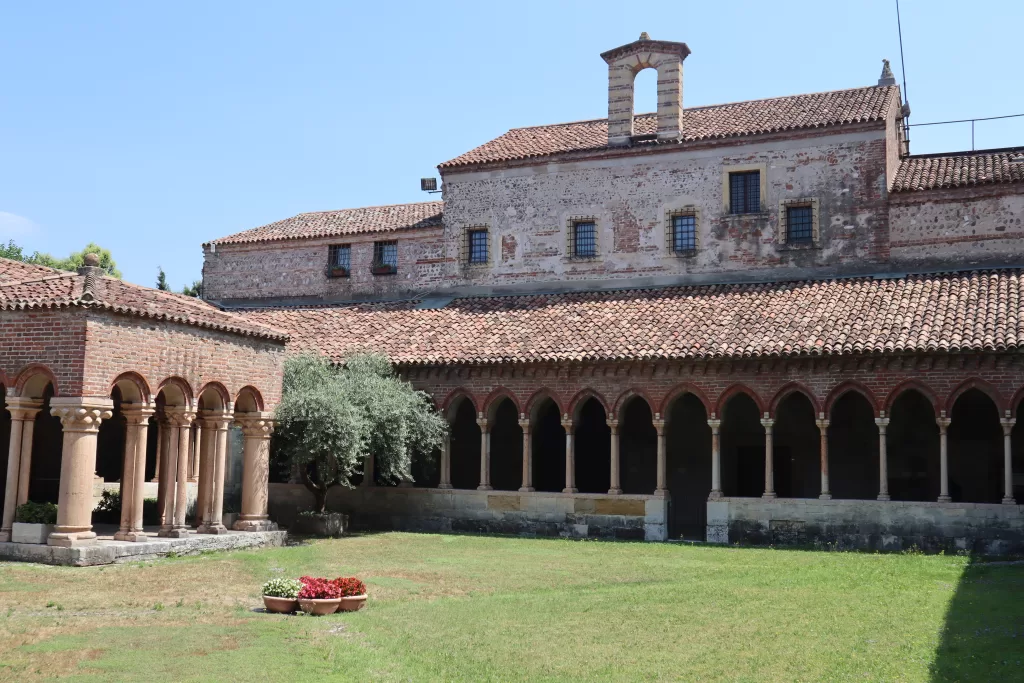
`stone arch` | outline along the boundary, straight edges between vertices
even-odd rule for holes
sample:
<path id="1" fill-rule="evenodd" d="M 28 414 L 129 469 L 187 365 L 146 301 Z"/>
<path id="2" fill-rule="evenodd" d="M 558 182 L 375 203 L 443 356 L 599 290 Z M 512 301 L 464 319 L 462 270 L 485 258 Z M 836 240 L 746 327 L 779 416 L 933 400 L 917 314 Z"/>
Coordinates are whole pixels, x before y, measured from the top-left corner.
<path id="1" fill-rule="evenodd" d="M 715 406 L 715 414 L 721 418 L 725 407 L 729 400 L 738 394 L 745 394 L 752 400 L 757 407 L 758 411 L 763 414 L 766 410 L 765 404 L 757 392 L 746 385 L 741 383 L 734 383 L 725 389 L 719 396 Z"/>
<path id="2" fill-rule="evenodd" d="M 814 410 L 815 416 L 822 412 L 821 405 L 814 393 L 808 387 L 802 383 L 797 381 L 791 381 L 782 386 L 776 393 L 769 404 L 769 415 L 772 419 L 776 416 L 776 412 L 780 403 L 793 393 L 802 393 L 809 401 Z"/>
<path id="3" fill-rule="evenodd" d="M 171 377 L 162 381 L 158 386 L 157 396 L 163 394 L 163 401 L 164 405 L 173 406 L 192 406 L 194 395 L 190 384 L 182 378 L 178 377 Z"/>
<path id="4" fill-rule="evenodd" d="M 18 396 L 29 398 L 42 399 L 48 385 L 52 385 L 53 396 L 61 396 L 59 386 L 53 373 L 48 367 L 42 364 L 31 364 L 20 372 L 14 384 Z"/>
<path id="5" fill-rule="evenodd" d="M 265 404 L 261 393 L 254 386 L 248 385 L 239 390 L 235 398 L 234 405 L 234 409 L 236 413 L 245 412 L 263 412 L 265 409 Z"/>
<path id="6" fill-rule="evenodd" d="M 108 395 L 111 395 L 115 388 L 120 389 L 122 401 L 134 404 L 148 404 L 152 399 L 152 393 L 149 384 L 143 376 L 135 372 L 126 372 L 117 376 L 110 385 L 108 391 Z"/>
<path id="7" fill-rule="evenodd" d="M 564 412 L 564 408 L 556 393 L 550 389 L 546 388 L 541 388 L 534 392 L 528 399 L 524 405 L 524 409 L 525 413 L 532 422 L 537 416 L 537 412 L 544 403 L 545 399 L 549 399 L 557 407 L 560 417 Z"/>
<path id="8" fill-rule="evenodd" d="M 230 394 L 224 385 L 219 382 L 211 381 L 202 386 L 198 394 L 198 400 L 203 403 L 203 408 L 207 410 L 222 410 L 233 405 Z"/>
<path id="9" fill-rule="evenodd" d="M 934 392 L 926 385 L 922 382 L 916 379 L 907 379 L 896 385 L 888 394 L 883 405 L 887 414 L 891 413 L 892 407 L 899 396 L 909 390 L 916 390 L 930 402 L 937 416 L 942 407 L 941 403 Z"/>
<path id="10" fill-rule="evenodd" d="M 493 420 L 496 412 L 503 399 L 507 398 L 511 401 L 515 409 L 517 416 L 521 411 L 520 402 L 512 391 L 504 387 L 496 387 L 485 399 L 482 406 L 482 411 L 488 420 Z"/>
<path id="11" fill-rule="evenodd" d="M 585 388 L 576 393 L 569 402 L 567 411 L 575 424 L 579 417 L 579 411 L 589 398 L 594 398 L 601 406 L 604 410 L 606 415 L 613 414 L 608 403 L 600 393 L 590 388 Z"/>
<path id="12" fill-rule="evenodd" d="M 1004 431 L 1001 422 L 1003 415 L 999 402 L 985 387 L 968 380 L 953 395 L 957 398 L 948 404 L 947 415 L 949 422 L 947 431 L 948 453 L 948 494 L 953 502 L 976 503 L 1000 503 L 1004 495 Z"/>
<path id="13" fill-rule="evenodd" d="M 829 393 L 824 404 L 824 412 L 826 417 L 830 416 L 836 401 L 843 397 L 847 392 L 854 392 L 858 393 L 865 398 L 876 414 L 880 408 L 879 404 L 872 391 L 866 386 L 861 383 L 854 380 L 847 380 L 834 387 Z"/>
<path id="14" fill-rule="evenodd" d="M 464 400 L 468 401 L 473 408 L 474 415 L 478 414 L 478 408 L 474 397 L 467 389 L 459 388 L 450 392 L 446 397 L 442 403 L 442 411 L 446 420 L 450 423 L 454 418 Z"/>
<path id="15" fill-rule="evenodd" d="M 944 409 L 947 416 L 952 414 L 953 407 L 960 396 L 969 391 L 975 389 L 987 395 L 993 402 L 998 412 L 999 417 L 1003 417 L 1004 413 L 1008 408 L 1000 393 L 994 386 L 982 379 L 978 378 L 971 378 L 964 381 L 951 391 L 947 399 Z"/>
<path id="16" fill-rule="evenodd" d="M 665 396 L 657 410 L 666 420 L 670 410 L 671 406 L 674 401 L 686 394 L 691 394 L 702 403 L 708 416 L 713 412 L 713 407 L 706 395 L 700 388 L 691 383 L 682 383 L 672 388 Z"/>
<path id="17" fill-rule="evenodd" d="M 634 400 L 638 398 L 644 400 L 649 408 L 653 416 L 657 412 L 658 404 L 650 398 L 649 394 L 644 389 L 635 387 L 628 389 L 618 396 L 614 404 L 613 409 L 609 414 L 614 416 L 618 420 L 622 421 L 625 408 Z"/>

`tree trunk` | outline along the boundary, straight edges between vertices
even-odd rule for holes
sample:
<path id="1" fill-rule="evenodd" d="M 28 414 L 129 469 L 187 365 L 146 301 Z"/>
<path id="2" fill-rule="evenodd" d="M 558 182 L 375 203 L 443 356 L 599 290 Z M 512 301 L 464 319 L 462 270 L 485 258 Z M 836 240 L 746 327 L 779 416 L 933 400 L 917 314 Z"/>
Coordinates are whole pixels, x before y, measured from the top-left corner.
<path id="1" fill-rule="evenodd" d="M 304 472 L 304 484 L 309 491 L 313 493 L 314 497 L 314 512 L 318 514 L 325 514 L 327 493 L 329 486 L 316 482 L 309 476 L 308 472 Z"/>

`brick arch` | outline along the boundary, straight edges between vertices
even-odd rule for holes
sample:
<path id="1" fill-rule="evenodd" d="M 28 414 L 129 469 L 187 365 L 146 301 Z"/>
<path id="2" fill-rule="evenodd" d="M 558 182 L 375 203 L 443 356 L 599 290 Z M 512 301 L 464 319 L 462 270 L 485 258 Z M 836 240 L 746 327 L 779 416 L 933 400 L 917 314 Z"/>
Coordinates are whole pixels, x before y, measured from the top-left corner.
<path id="1" fill-rule="evenodd" d="M 590 388 L 585 388 L 576 393 L 574 397 L 569 401 L 567 412 L 575 423 L 578 411 L 582 405 L 587 399 L 592 398 L 596 399 L 602 406 L 607 417 L 613 414 L 608 403 L 600 393 Z"/>
<path id="2" fill-rule="evenodd" d="M 556 393 L 552 390 L 547 388 L 541 388 L 534 392 L 527 400 L 524 407 L 525 412 L 529 419 L 533 419 L 537 407 L 547 398 L 551 399 L 556 406 L 560 416 L 564 414 L 564 408 Z"/>
<path id="3" fill-rule="evenodd" d="M 251 398 L 253 405 L 257 411 L 240 411 L 243 412 L 263 412 L 266 408 L 262 394 L 257 388 L 251 385 L 247 385 L 239 390 L 236 395 L 234 400 L 231 404 L 237 414 L 238 411 L 238 404 L 245 398 Z"/>
<path id="4" fill-rule="evenodd" d="M 223 384 L 217 381 L 210 381 L 201 387 L 197 395 L 197 400 L 201 399 L 208 391 L 212 391 L 221 401 L 220 409 L 229 408 L 233 408 L 234 402 L 232 401 L 230 393 Z M 211 406 L 203 406 L 207 409 L 211 409 Z"/>
<path id="5" fill-rule="evenodd" d="M 614 415 L 614 419 L 618 420 L 622 420 L 622 413 L 627 404 L 633 400 L 638 398 L 644 400 L 647 404 L 652 414 L 652 418 L 658 412 L 658 404 L 650 398 L 649 394 L 643 389 L 638 387 L 634 387 L 626 390 L 617 398 L 613 407 L 613 412 L 608 415 Z"/>
<path id="6" fill-rule="evenodd" d="M 1009 404 L 1008 407 L 1012 412 L 1010 416 L 1015 417 L 1018 410 L 1020 406 L 1021 401 L 1024 400 L 1024 387 L 1021 387 L 1014 395 Z"/>
<path id="7" fill-rule="evenodd" d="M 471 392 L 463 388 L 458 388 L 451 391 L 446 397 L 442 403 L 442 411 L 447 421 L 450 422 L 453 415 L 453 409 L 457 408 L 457 404 L 463 400 L 468 400 L 474 409 L 474 413 L 478 413 L 478 407 L 475 399 Z"/>
<path id="8" fill-rule="evenodd" d="M 131 371 L 122 373 L 119 375 L 110 383 L 107 394 L 110 395 L 117 386 L 126 382 L 131 384 L 139 394 L 139 402 L 146 404 L 150 403 L 153 397 L 151 389 L 147 380 L 141 374 Z M 124 396 L 124 392 L 122 389 L 122 399 L 127 400 Z"/>
<path id="9" fill-rule="evenodd" d="M 825 418 L 829 418 L 833 407 L 837 400 L 847 393 L 852 392 L 857 393 L 864 397 L 877 415 L 878 411 L 882 409 L 873 393 L 870 389 L 861 383 L 854 380 L 846 380 L 835 387 L 829 392 L 824 405 Z"/>
<path id="10" fill-rule="evenodd" d="M 59 386 L 55 376 L 48 366 L 42 364 L 34 363 L 22 369 L 15 380 L 14 385 L 17 396 L 28 396 L 32 394 L 38 393 L 38 396 L 30 396 L 33 398 L 41 398 L 46 386 L 45 382 L 41 387 L 33 380 L 40 376 L 46 379 L 48 383 L 52 384 L 55 397 L 61 395 Z"/>
<path id="11" fill-rule="evenodd" d="M 181 392 L 184 396 L 185 404 L 191 406 L 194 400 L 194 393 L 190 384 L 184 379 L 176 376 L 167 378 L 161 381 L 157 388 L 157 395 L 169 388 L 174 388 Z"/>
<path id="12" fill-rule="evenodd" d="M 503 399 L 508 398 L 512 402 L 515 407 L 517 415 L 521 412 L 521 404 L 513 392 L 505 387 L 496 387 L 485 399 L 482 406 L 482 410 L 489 420 L 493 419 L 495 411 Z"/>
<path id="13" fill-rule="evenodd" d="M 2 368 L 0 368 L 0 385 L 6 388 L 12 386 L 12 382 L 8 376 Z"/>
<path id="14" fill-rule="evenodd" d="M 723 416 L 724 409 L 729 400 L 734 396 L 741 393 L 748 395 L 754 401 L 758 408 L 759 413 L 763 414 L 766 410 L 766 406 L 758 393 L 748 386 L 741 383 L 735 383 L 726 388 L 719 396 L 715 405 L 715 414 L 719 417 Z"/>
<path id="15" fill-rule="evenodd" d="M 884 407 L 887 414 L 891 412 L 892 406 L 896 399 L 903 393 L 910 390 L 915 390 L 922 394 L 931 404 L 937 418 L 942 406 L 936 395 L 929 387 L 919 380 L 913 379 L 908 379 L 899 383 L 890 391 L 885 400 Z"/>
<path id="16" fill-rule="evenodd" d="M 706 395 L 700 388 L 691 383 L 682 383 L 672 388 L 666 395 L 660 405 L 658 411 L 663 417 L 668 414 L 672 403 L 679 398 L 686 394 L 691 394 L 698 398 L 704 406 L 705 410 L 709 417 L 713 411 L 713 407 Z"/>
<path id="17" fill-rule="evenodd" d="M 1000 393 L 996 388 L 986 381 L 979 378 L 971 378 L 964 381 L 955 388 L 948 396 L 945 407 L 946 416 L 951 416 L 953 407 L 960 396 L 964 393 L 972 389 L 976 389 L 987 395 L 993 402 L 1001 419 L 1004 415 L 1004 411 L 1008 408 Z"/>
<path id="18" fill-rule="evenodd" d="M 822 412 L 821 405 L 814 393 L 807 386 L 800 382 L 796 381 L 791 381 L 782 386 L 776 393 L 769 404 L 769 417 L 774 418 L 779 404 L 790 395 L 794 393 L 800 393 L 807 397 L 811 404 L 814 410 L 815 416 Z"/>

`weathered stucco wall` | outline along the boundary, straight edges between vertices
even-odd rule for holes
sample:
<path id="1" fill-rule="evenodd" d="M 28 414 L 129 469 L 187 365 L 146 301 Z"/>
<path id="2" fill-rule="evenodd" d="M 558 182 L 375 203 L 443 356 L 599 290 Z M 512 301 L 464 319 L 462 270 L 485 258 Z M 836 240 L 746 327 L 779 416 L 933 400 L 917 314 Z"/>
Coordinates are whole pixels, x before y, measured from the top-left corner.
<path id="1" fill-rule="evenodd" d="M 893 195 L 890 205 L 891 255 L 893 261 L 911 264 L 926 264 L 939 261 L 955 262 L 958 267 L 987 263 L 1020 263 L 1024 258 L 1024 187 L 1017 185 L 1004 185 L 976 190 L 968 188 L 949 190 L 927 191 Z"/>
<path id="2" fill-rule="evenodd" d="M 243 298 L 300 297 L 360 298 L 384 295 L 439 285 L 443 276 L 444 245 L 441 228 L 323 238 L 220 245 L 214 250 L 206 245 L 203 275 L 204 297 L 213 300 Z M 389 275 L 375 275 L 371 273 L 375 240 L 398 242 L 398 273 Z M 327 277 L 329 245 L 351 245 L 351 273 L 349 277 Z"/>
<path id="3" fill-rule="evenodd" d="M 760 143 L 586 161 L 528 165 L 494 170 L 444 173 L 444 221 L 448 252 L 458 254 L 464 228 L 487 225 L 491 234 L 493 266 L 481 270 L 453 262 L 448 276 L 455 282 L 488 285 L 534 280 L 585 279 L 718 272 L 770 267 L 781 277 L 779 268 L 832 266 L 885 258 L 888 238 L 886 130 L 880 129 L 854 133 L 793 137 Z M 778 244 L 779 204 L 781 200 L 815 198 L 819 206 L 820 244 L 813 248 Z M 761 164 L 767 190 L 761 215 L 729 216 L 724 188 L 730 166 L 753 167 Z M 666 238 L 669 211 L 689 206 L 697 208 L 699 243 L 696 256 L 680 257 L 672 253 Z M 570 262 L 567 251 L 569 225 L 574 217 L 597 219 L 599 259 Z"/>
<path id="4" fill-rule="evenodd" d="M 767 501 L 757 498 L 727 498 L 707 503 L 707 540 L 711 542 L 787 545 L 834 545 L 841 549 L 902 550 L 914 547 L 930 552 L 963 550 L 991 554 L 1020 553 L 1024 548 L 1024 508 L 1019 505 L 848 500 L 782 499 Z"/>

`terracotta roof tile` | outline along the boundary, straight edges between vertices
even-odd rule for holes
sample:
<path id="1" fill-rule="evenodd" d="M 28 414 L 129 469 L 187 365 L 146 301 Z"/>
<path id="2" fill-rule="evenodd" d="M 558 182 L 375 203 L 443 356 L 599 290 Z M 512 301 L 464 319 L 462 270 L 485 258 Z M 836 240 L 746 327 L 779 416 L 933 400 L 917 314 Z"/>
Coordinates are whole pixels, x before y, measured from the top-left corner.
<path id="1" fill-rule="evenodd" d="M 648 359 L 702 359 L 901 352 L 1008 350 L 1024 346 L 1024 278 L 1017 269 L 879 279 L 865 278 L 784 283 L 677 287 L 644 290 L 457 299 L 442 309 L 416 309 L 416 302 L 354 304 L 303 308 L 271 308 L 242 312 L 249 319 L 291 331 L 290 349 L 313 349 L 339 360 L 355 350 L 378 350 L 400 364 L 480 364 Z"/>
<path id="2" fill-rule="evenodd" d="M 816 93 L 685 109 L 683 113 L 683 143 L 690 142 L 884 120 L 891 106 L 899 101 L 897 86 L 885 86 Z M 443 169 L 482 163 L 525 159 L 571 152 L 596 151 L 607 148 L 607 119 L 584 121 L 514 129 L 493 140 L 439 166 Z M 656 114 L 643 114 L 635 117 L 634 131 L 637 136 L 656 133 Z"/>
<path id="3" fill-rule="evenodd" d="M 442 201 L 369 207 L 306 213 L 211 241 L 210 244 L 227 244 L 347 235 L 364 233 L 385 232 L 438 226 L 442 225 Z"/>
<path id="4" fill-rule="evenodd" d="M 45 268 L 45 272 L 26 270 L 23 263 L 0 258 L 0 310 L 24 310 L 72 307 L 87 307 L 158 320 L 163 320 L 251 336 L 261 337 L 283 341 L 287 339 L 287 333 L 244 317 L 224 311 L 200 299 L 132 284 L 115 278 L 84 275 Z"/>
<path id="5" fill-rule="evenodd" d="M 892 192 L 903 192 L 964 187 L 994 184 L 1024 182 L 1024 147 L 976 152 L 914 156 L 903 159 L 893 182 Z"/>

